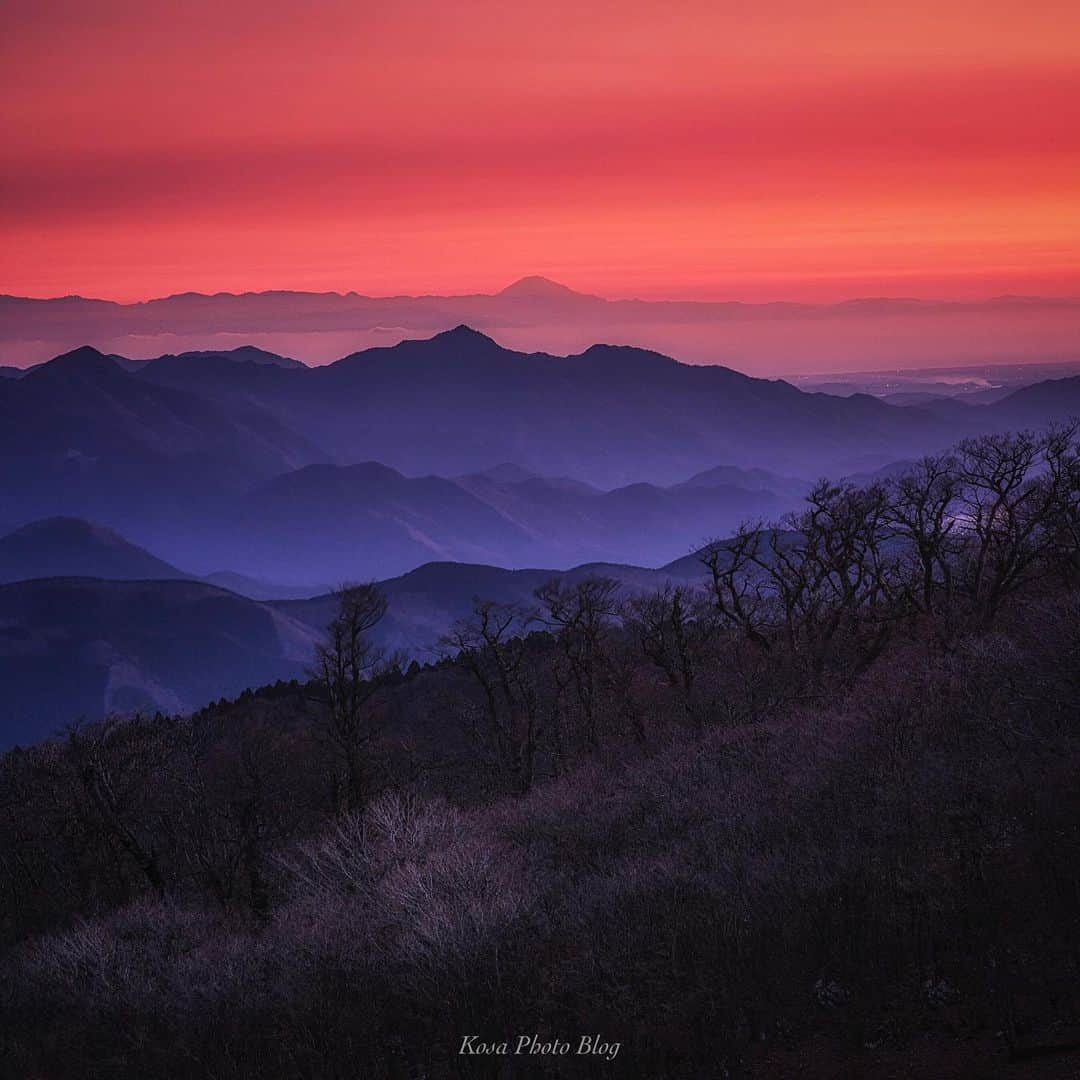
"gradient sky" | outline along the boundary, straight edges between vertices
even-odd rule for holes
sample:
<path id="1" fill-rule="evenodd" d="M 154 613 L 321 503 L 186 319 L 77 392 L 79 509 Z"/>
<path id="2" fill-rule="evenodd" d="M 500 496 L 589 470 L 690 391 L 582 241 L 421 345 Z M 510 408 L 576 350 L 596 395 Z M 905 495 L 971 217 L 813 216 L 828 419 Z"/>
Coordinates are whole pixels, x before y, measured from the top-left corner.
<path id="1" fill-rule="evenodd" d="M 3 0 L 0 66 L 4 136 L 0 144 L 0 292 L 40 296 L 76 293 L 128 300 L 176 292 L 292 288 L 389 294 L 494 291 L 523 274 L 539 273 L 606 296 L 829 300 L 870 294 L 968 298 L 1005 293 L 1080 294 L 1080 5 L 1073 2 L 869 3 L 808 2 L 566 3 L 206 0 L 128 2 L 117 0 Z"/>

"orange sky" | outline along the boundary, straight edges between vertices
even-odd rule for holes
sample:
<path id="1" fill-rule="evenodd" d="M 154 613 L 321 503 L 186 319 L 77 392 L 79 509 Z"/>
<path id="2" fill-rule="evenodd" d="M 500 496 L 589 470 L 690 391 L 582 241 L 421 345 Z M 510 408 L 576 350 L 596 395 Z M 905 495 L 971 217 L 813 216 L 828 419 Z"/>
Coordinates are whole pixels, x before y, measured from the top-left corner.
<path id="1" fill-rule="evenodd" d="M 174 292 L 290 288 L 390 293 L 494 291 L 522 274 L 537 273 L 607 296 L 828 300 L 868 294 L 976 297 L 1006 292 L 1080 295 L 1080 6 L 1074 2 L 866 3 L 809 2 L 567 3 L 202 0 L 173 3 L 118 0 L 5 0 L 0 62 L 4 138 L 0 143 L 0 292 L 42 296 L 74 293 L 129 300 Z"/>

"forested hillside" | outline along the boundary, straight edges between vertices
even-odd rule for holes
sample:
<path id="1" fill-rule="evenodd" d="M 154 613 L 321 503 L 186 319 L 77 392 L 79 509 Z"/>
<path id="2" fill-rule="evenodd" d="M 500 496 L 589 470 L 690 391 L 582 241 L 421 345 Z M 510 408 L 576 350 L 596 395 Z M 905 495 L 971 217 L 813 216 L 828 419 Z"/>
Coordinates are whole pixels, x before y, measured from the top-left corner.
<path id="1" fill-rule="evenodd" d="M 0 1050 L 9 1075 L 64 1077 L 592 1076 L 604 1069 L 640 1076 L 1068 1076 L 1076 1062 L 1080 928 L 1080 459 L 1073 428 L 1043 434 L 983 437 L 872 486 L 820 483 L 801 512 L 768 528 L 749 527 L 701 552 L 704 580 L 627 597 L 602 576 L 543 582 L 528 605 L 478 601 L 444 638 L 445 660 L 406 668 L 372 641 L 388 600 L 374 585 L 345 590 L 312 660 L 312 679 L 268 687 L 187 715 L 115 718 L 0 758 L 0 933 L 3 941 Z M 464 1035 L 495 1043 L 521 1031 L 549 1039 L 596 1032 L 615 1053 L 537 1061 L 459 1054 Z"/>

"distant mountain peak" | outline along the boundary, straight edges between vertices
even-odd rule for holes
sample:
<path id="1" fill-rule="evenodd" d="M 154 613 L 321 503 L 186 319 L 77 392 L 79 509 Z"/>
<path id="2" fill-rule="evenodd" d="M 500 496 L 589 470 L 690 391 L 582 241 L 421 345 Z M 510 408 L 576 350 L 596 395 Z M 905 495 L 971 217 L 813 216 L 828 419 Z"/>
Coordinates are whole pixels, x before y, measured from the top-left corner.
<path id="1" fill-rule="evenodd" d="M 429 364 L 442 365 L 463 363 L 475 358 L 488 362 L 504 353 L 503 348 L 493 339 L 466 324 L 461 324 L 426 338 L 407 338 L 393 345 L 361 350 L 327 366 L 322 370 L 344 372 L 367 364 L 382 354 L 405 358 L 406 362 L 416 360 Z"/>
<path id="2" fill-rule="evenodd" d="M 499 347 L 493 339 L 479 331 L 465 324 L 460 324 L 453 328 L 434 335 L 429 341 L 449 344 L 475 346 L 479 345 Z"/>
<path id="3" fill-rule="evenodd" d="M 634 346 L 597 343 L 590 346 L 579 355 L 595 364 L 613 365 L 621 371 L 631 367 L 641 370 L 648 369 L 661 369 L 680 366 L 677 361 L 670 357 L 655 351 Z M 717 371 L 729 371 L 720 365 L 709 365 Z"/>
<path id="4" fill-rule="evenodd" d="M 88 345 L 84 345 L 54 357 L 51 363 L 72 362 L 94 362 L 107 359 L 105 355 L 97 349 Z"/>
<path id="5" fill-rule="evenodd" d="M 480 471 L 476 474 L 496 483 L 515 483 L 539 478 L 538 473 L 511 462 L 505 462 Z"/>
<path id="6" fill-rule="evenodd" d="M 178 354 L 185 359 L 220 359 L 240 363 L 247 363 L 262 366 L 273 366 L 290 369 L 306 367 L 303 363 L 290 357 L 271 352 L 249 344 L 226 350 L 193 350 Z"/>
<path id="7" fill-rule="evenodd" d="M 122 371 L 113 358 L 88 345 L 84 345 L 54 358 L 46 363 L 36 366 L 33 370 L 33 374 L 46 373 L 69 373 L 79 375 L 106 373 L 111 374 Z"/>
<path id="8" fill-rule="evenodd" d="M 36 536 L 48 534 L 82 536 L 93 536 L 111 543 L 124 540 L 119 533 L 106 527 L 72 515 L 57 515 L 51 517 L 35 520 L 18 527 L 8 535 L 13 536 Z"/>
<path id="9" fill-rule="evenodd" d="M 138 546 L 110 528 L 77 517 L 57 516 L 33 521 L 0 538 L 0 582 L 50 577 L 59 578 L 74 577 L 122 580 L 143 579 L 184 579 L 187 575 Z"/>
<path id="10" fill-rule="evenodd" d="M 545 277 L 537 275 L 531 275 L 519 279 L 500 291 L 497 295 L 501 297 L 543 299 L 550 298 L 585 297 L 586 295 Z"/>

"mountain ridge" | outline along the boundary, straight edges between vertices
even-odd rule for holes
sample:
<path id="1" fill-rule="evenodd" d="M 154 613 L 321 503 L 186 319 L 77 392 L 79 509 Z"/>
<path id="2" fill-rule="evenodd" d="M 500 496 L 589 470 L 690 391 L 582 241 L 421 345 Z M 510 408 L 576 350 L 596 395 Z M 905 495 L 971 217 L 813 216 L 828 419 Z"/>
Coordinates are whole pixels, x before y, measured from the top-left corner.
<path id="1" fill-rule="evenodd" d="M 120 387 L 125 377 L 203 398 L 208 410 L 259 417 L 265 437 L 293 443 L 291 453 L 336 464 L 375 459 L 408 474 L 462 474 L 482 471 L 504 461 L 527 461 L 547 475 L 567 475 L 606 488 L 639 480 L 669 486 L 722 461 L 742 468 L 763 467 L 776 474 L 862 471 L 876 455 L 876 466 L 944 447 L 963 434 L 1003 427 L 1021 406 L 1006 397 L 963 416 L 941 406 L 891 406 L 870 395 L 837 396 L 804 392 L 786 381 L 754 378 L 722 365 L 688 365 L 654 350 L 600 343 L 567 355 L 506 349 L 488 335 L 463 324 L 435 336 L 362 350 L 316 368 L 219 362 L 214 354 L 159 357 L 128 372 L 96 350 L 66 353 L 20 379 L 0 381 L 0 403 L 19 388 L 59 377 L 85 378 L 84 368 Z M 1042 403 L 1056 416 L 1066 405 L 1059 395 Z M 1058 389 L 1074 396 L 1076 385 L 1063 379 Z"/>
<path id="2" fill-rule="evenodd" d="M 363 347 L 435 332 L 463 323 L 493 331 L 524 352 L 560 344 L 568 352 L 597 340 L 641 344 L 701 365 L 719 362 L 754 373 L 791 371 L 793 356 L 806 363 L 806 370 L 839 370 L 872 360 L 884 367 L 910 367 L 913 356 L 933 353 L 942 362 L 1039 359 L 1073 353 L 1080 324 L 1080 298 L 1039 296 L 951 300 L 868 296 L 837 302 L 611 298 L 586 293 L 539 275 L 529 275 L 491 293 L 374 296 L 359 293 L 274 290 L 239 293 L 180 293 L 130 303 L 88 298 L 1 298 L 0 342 L 5 362 L 23 367 L 87 341 L 107 352 L 144 357 L 196 350 L 227 351 L 240 333 L 258 346 L 320 365 Z"/>
<path id="3" fill-rule="evenodd" d="M 120 580 L 186 580 L 191 576 L 129 541 L 116 531 L 80 518 L 59 516 L 29 523 L 0 538 L 0 582 L 59 577 L 81 577 Z"/>
<path id="4" fill-rule="evenodd" d="M 127 308 L 137 308 L 179 300 L 220 300 L 274 297 L 375 301 L 481 298 L 490 299 L 536 294 L 580 297 L 612 304 L 675 304 L 696 307 L 736 306 L 745 308 L 772 309 L 779 307 L 807 309 L 849 309 L 874 305 L 910 305 L 959 310 L 991 306 L 1080 306 L 1080 296 L 1044 294 L 998 294 L 972 299 L 958 299 L 879 295 L 857 296 L 841 300 L 819 302 L 778 299 L 755 301 L 728 299 L 690 299 L 674 297 L 649 300 L 631 296 L 609 297 L 583 291 L 540 274 L 527 274 L 492 292 L 458 293 L 401 293 L 377 294 L 356 291 L 277 289 L 205 292 L 191 290 L 130 301 L 87 296 L 75 293 L 52 297 L 34 297 L 4 293 L 0 294 L 0 304 L 20 303 L 50 305 L 80 303 Z"/>

